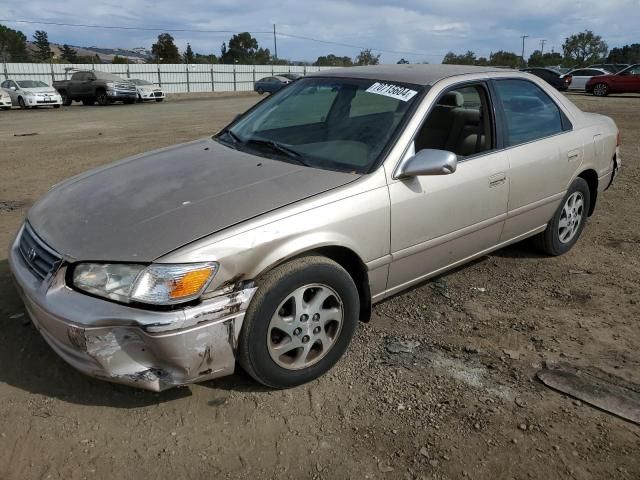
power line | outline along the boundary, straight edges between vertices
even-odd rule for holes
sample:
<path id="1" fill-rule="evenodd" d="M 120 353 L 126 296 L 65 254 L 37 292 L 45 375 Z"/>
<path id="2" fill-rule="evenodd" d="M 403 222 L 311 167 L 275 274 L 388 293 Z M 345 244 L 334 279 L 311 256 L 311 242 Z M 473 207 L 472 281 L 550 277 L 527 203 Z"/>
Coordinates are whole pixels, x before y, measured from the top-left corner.
<path id="1" fill-rule="evenodd" d="M 89 28 L 115 30 L 148 31 L 178 32 L 195 33 L 213 33 L 236 34 L 239 32 L 232 30 L 218 30 L 198 29 L 155 27 L 137 27 L 106 25 L 84 24 L 60 22 L 26 20 L 4 19 L 0 19 L 0 22 L 21 23 L 28 24 L 61 26 L 68 27 Z M 321 39 L 288 33 L 283 33 L 279 31 L 276 36 L 309 41 L 324 44 L 338 46 L 363 50 L 369 48 L 373 51 L 383 53 L 418 56 L 421 57 L 444 57 L 444 53 L 417 52 L 411 51 L 388 50 Z M 250 33 L 253 35 L 274 35 L 274 31 L 255 31 Z"/>

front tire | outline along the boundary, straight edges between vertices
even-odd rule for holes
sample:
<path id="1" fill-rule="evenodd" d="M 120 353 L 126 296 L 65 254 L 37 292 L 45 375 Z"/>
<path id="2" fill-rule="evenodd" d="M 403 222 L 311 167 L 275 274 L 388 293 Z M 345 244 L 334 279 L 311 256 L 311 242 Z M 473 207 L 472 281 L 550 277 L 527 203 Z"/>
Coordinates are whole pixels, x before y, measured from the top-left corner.
<path id="1" fill-rule="evenodd" d="M 546 230 L 535 237 L 538 248 L 547 254 L 553 256 L 559 256 L 569 251 L 577 241 L 584 228 L 590 208 L 590 190 L 586 181 L 578 176 L 569 188 L 556 212 L 547 226 Z"/>
<path id="2" fill-rule="evenodd" d="M 99 105 L 104 106 L 108 105 L 109 101 L 106 91 L 102 90 L 101 90 L 97 92 L 96 96 L 96 100 Z"/>
<path id="3" fill-rule="evenodd" d="M 60 91 L 60 93 L 62 100 L 62 105 L 65 106 L 71 106 L 72 102 L 72 99 L 67 95 L 66 91 Z"/>
<path id="4" fill-rule="evenodd" d="M 26 104 L 23 98 L 21 97 L 19 97 L 18 100 L 19 107 L 22 109 L 27 109 L 29 108 Z"/>
<path id="5" fill-rule="evenodd" d="M 258 289 L 247 311 L 239 341 L 239 361 L 244 370 L 260 383 L 273 388 L 289 388 L 306 383 L 319 377 L 333 367 L 345 352 L 357 327 L 360 304 L 357 288 L 348 272 L 333 260 L 320 256 L 307 256 L 284 264 L 267 273 L 257 281 Z"/>
<path id="6" fill-rule="evenodd" d="M 258 94 L 263 95 L 265 92 L 263 88 L 258 88 L 257 91 Z"/>
<path id="7" fill-rule="evenodd" d="M 609 88 L 607 84 L 605 83 L 596 83 L 598 84 L 594 85 L 593 91 L 593 95 L 595 96 L 602 97 L 607 96 L 609 93 Z"/>

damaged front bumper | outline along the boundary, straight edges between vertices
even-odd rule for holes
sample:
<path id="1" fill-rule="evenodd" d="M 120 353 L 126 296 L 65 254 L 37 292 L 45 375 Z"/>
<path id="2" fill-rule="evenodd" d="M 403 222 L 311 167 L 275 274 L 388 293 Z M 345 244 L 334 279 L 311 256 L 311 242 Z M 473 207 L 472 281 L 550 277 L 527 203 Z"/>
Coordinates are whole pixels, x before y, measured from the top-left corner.
<path id="1" fill-rule="evenodd" d="M 65 283 L 66 266 L 62 265 L 43 280 L 33 274 L 21 256 L 17 239 L 9 251 L 9 264 L 18 289 L 33 323 L 53 350 L 73 367 L 93 377 L 154 391 L 161 391 L 175 386 L 204 381 L 234 373 L 236 346 L 246 309 L 257 288 L 252 287 L 237 290 L 205 300 L 197 305 L 169 311 L 152 311 L 114 303 L 86 295 L 71 289 Z"/>

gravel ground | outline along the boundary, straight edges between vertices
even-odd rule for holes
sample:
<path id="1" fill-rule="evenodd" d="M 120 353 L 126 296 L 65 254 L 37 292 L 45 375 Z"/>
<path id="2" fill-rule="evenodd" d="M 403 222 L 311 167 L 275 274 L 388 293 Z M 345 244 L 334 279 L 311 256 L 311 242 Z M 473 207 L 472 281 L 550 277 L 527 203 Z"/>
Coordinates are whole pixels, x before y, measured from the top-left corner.
<path id="1" fill-rule="evenodd" d="M 53 353 L 30 324 L 9 278 L 5 249 L 29 206 L 52 185 L 78 172 L 133 154 L 210 134 L 260 98 L 253 94 L 238 96 L 204 96 L 194 101 L 181 97 L 159 104 L 0 112 L 0 350 L 0 479 L 114 479 L 167 478 L 460 479 L 640 479 L 640 427 L 546 388 L 534 377 L 545 361 L 564 361 L 584 369 L 597 369 L 640 387 L 639 319 L 640 283 L 640 96 L 600 98 L 570 95 L 582 109 L 612 116 L 621 128 L 625 168 L 614 186 L 600 198 L 595 213 L 574 250 L 559 259 L 540 256 L 526 243 L 499 251 L 377 305 L 371 323 L 361 324 L 349 353 L 328 375 L 306 386 L 286 391 L 271 391 L 258 386 L 242 373 L 216 381 L 155 394 L 94 380 L 76 372 Z"/>

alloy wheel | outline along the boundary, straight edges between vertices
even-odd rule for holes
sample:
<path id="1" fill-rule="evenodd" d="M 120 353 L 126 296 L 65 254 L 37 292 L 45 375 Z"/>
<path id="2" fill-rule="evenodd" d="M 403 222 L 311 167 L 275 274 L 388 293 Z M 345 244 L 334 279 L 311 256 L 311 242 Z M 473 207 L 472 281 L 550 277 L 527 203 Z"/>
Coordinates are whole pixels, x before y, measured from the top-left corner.
<path id="1" fill-rule="evenodd" d="M 579 230 L 584 216 L 584 198 L 582 192 L 576 191 L 567 198 L 562 210 L 558 225 L 558 237 L 560 241 L 565 244 L 571 241 Z"/>
<path id="2" fill-rule="evenodd" d="M 309 284 L 298 288 L 289 294 L 279 306 L 271 319 L 267 333 L 267 341 L 269 354 L 275 363 L 281 367 L 290 370 L 299 370 L 312 366 L 321 360 L 333 347 L 340 334 L 342 328 L 344 315 L 342 301 L 337 293 L 327 285 L 319 284 Z"/>
<path id="3" fill-rule="evenodd" d="M 606 84 L 602 83 L 598 83 L 598 84 L 594 86 L 594 90 L 593 91 L 594 95 L 599 96 L 606 96 L 608 92 L 608 88 Z"/>

